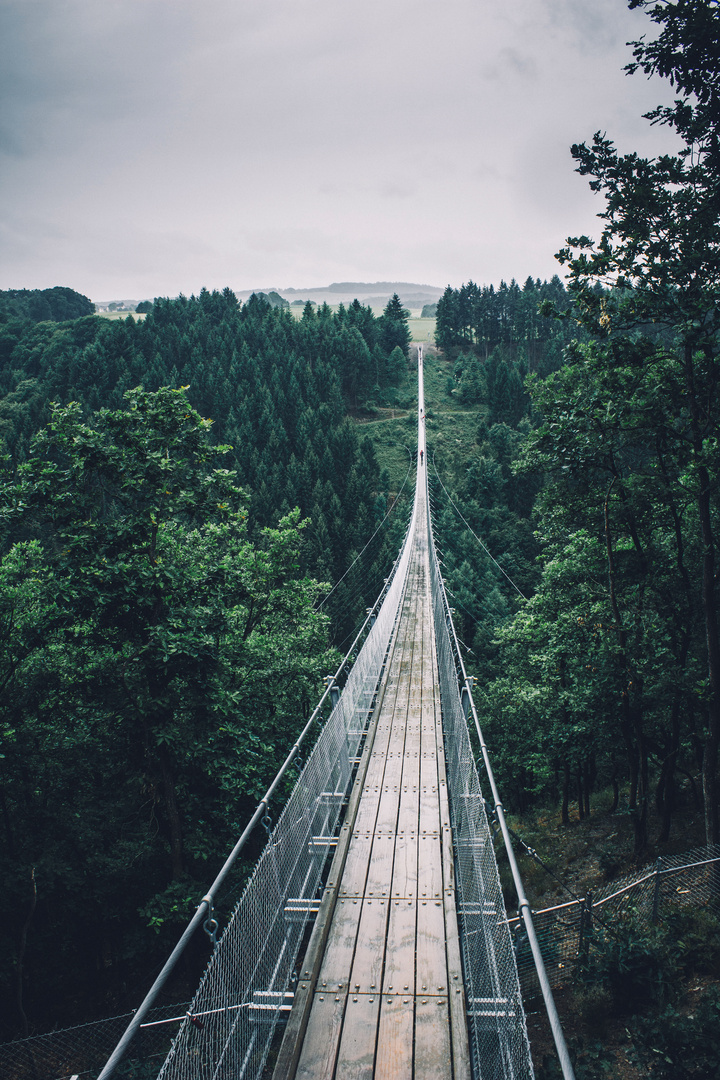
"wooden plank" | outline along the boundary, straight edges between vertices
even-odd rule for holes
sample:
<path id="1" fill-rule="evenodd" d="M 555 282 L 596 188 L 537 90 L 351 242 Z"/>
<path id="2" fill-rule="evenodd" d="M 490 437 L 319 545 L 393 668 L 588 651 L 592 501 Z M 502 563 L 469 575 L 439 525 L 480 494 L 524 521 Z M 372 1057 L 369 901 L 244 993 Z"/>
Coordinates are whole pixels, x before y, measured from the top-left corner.
<path id="1" fill-rule="evenodd" d="M 336 903 L 334 915 L 320 969 L 318 983 L 323 989 L 336 990 L 346 988 L 349 984 L 362 908 L 362 900 L 339 898 Z"/>
<path id="2" fill-rule="evenodd" d="M 398 814 L 398 832 L 404 835 L 408 833 L 417 834 L 419 823 L 419 797 L 420 799 L 418 777 L 412 773 L 407 777 L 404 773 L 400 799 L 400 804 Z"/>
<path id="3" fill-rule="evenodd" d="M 448 976 L 450 1033 L 453 1055 L 453 1072 L 454 1080 L 470 1080 L 471 1072 L 465 994 L 462 976 L 458 927 L 454 896 L 445 896 L 445 929 Z"/>
<path id="4" fill-rule="evenodd" d="M 410 758 L 405 760 L 405 766 L 403 772 L 403 778 L 399 795 L 398 822 L 398 832 L 402 834 L 411 833 L 417 833 L 419 828 L 419 803 L 420 799 L 419 780 L 419 774 L 417 766 L 417 758 Z"/>
<path id="5" fill-rule="evenodd" d="M 345 1013 L 342 1033 L 336 1067 L 336 1080 L 372 1080 L 374 1069 L 376 1042 L 377 1042 L 380 995 L 364 995 L 350 995 Z"/>
<path id="6" fill-rule="evenodd" d="M 395 850 L 391 888 L 393 898 L 413 898 L 417 897 L 418 881 L 418 836 L 416 832 L 408 832 L 396 837 Z"/>
<path id="7" fill-rule="evenodd" d="M 415 990 L 416 994 L 448 994 L 448 982 L 447 959 L 445 945 L 445 920 L 442 900 L 433 900 L 427 901 L 419 900 L 417 908 L 416 953 L 416 975 Z"/>
<path id="8" fill-rule="evenodd" d="M 453 1080 L 470 1080 L 471 1071 L 464 983 L 462 978 L 461 955 L 456 903 L 453 839 L 451 827 L 447 825 L 442 828 L 442 850 L 445 921 L 445 934 L 448 974 L 450 1031 L 453 1056 Z M 446 788 L 440 785 L 440 800 L 441 818 L 449 818 L 448 798 Z"/>
<path id="9" fill-rule="evenodd" d="M 354 831 L 351 836 L 343 874 L 340 882 L 339 893 L 340 897 L 353 896 L 362 896 L 364 892 L 370 851 L 372 846 L 372 834 Z"/>
<path id="10" fill-rule="evenodd" d="M 422 996 L 416 1000 L 415 1021 L 414 1080 L 452 1080 L 452 1069 L 447 997 L 440 996 L 428 997 Z"/>
<path id="11" fill-rule="evenodd" d="M 440 820 L 437 771 L 435 767 L 431 772 L 427 769 L 422 769 L 418 819 L 418 829 L 421 834 L 439 834 L 440 826 Z M 429 781 L 432 774 L 432 783 Z"/>
<path id="12" fill-rule="evenodd" d="M 420 832 L 438 832 L 440 827 L 440 819 L 438 789 L 438 770 L 435 740 L 434 735 L 430 738 L 423 739 L 423 748 L 420 766 L 420 803 L 419 810 Z"/>
<path id="13" fill-rule="evenodd" d="M 380 796 L 376 824 L 376 831 L 395 833 L 398 827 L 398 814 L 400 799 L 400 784 L 402 773 L 402 759 L 396 756 L 393 760 L 388 761 L 388 767 L 386 771 L 386 778 L 388 782 L 384 786 Z"/>
<path id="14" fill-rule="evenodd" d="M 377 1051 L 374 1076 L 374 1080 L 410 1080 L 413 1076 L 414 1013 L 414 999 L 404 1000 L 396 995 L 383 996 L 380 1008 Z"/>
<path id="15" fill-rule="evenodd" d="M 347 998 L 346 994 L 315 994 L 311 1012 L 295 1076 L 297 1080 L 332 1080 L 343 1027 L 343 1020 Z"/>
<path id="16" fill-rule="evenodd" d="M 413 993 L 415 984 L 415 962 L 417 907 L 415 900 L 400 899 L 391 901 L 388 928 L 388 944 L 386 952 L 382 986 L 384 995 Z"/>
<path id="17" fill-rule="evenodd" d="M 370 994 L 380 991 L 387 936 L 388 917 L 390 903 L 388 899 L 365 899 L 362 903 L 362 907 L 356 945 L 350 977 L 350 989 L 352 993 Z"/>
<path id="18" fill-rule="evenodd" d="M 377 810 L 380 799 L 380 786 L 377 782 L 373 784 L 367 784 L 363 787 L 361 799 L 354 825 L 354 832 L 371 833 L 376 830 Z"/>
<path id="19" fill-rule="evenodd" d="M 369 898 L 376 897 L 389 897 L 390 893 L 396 840 L 394 835 L 375 835 L 372 840 L 372 846 L 369 855 L 369 863 L 364 895 Z"/>
<path id="20" fill-rule="evenodd" d="M 419 898 L 429 900 L 441 898 L 443 889 L 441 842 L 438 832 L 429 834 L 421 834 L 418 839 L 418 868 L 417 893 Z"/>

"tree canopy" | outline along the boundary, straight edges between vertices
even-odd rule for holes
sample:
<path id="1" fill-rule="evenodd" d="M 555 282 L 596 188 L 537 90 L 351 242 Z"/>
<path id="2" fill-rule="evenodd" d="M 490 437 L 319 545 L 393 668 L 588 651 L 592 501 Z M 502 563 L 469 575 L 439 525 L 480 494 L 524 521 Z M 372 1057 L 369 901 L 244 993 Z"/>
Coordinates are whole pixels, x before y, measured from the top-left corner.
<path id="1" fill-rule="evenodd" d="M 305 527 L 297 510 L 248 539 L 246 499 L 223 461 L 229 450 L 210 443 L 210 425 L 191 407 L 184 390 L 129 391 L 123 410 L 104 410 L 84 420 L 79 406 L 55 407 L 50 424 L 36 439 L 29 459 L 1 490 L 4 516 L 23 537 L 9 548 L 0 568 L 3 757 L 1 763 L 4 833 L 4 915 L 12 926 L 28 898 L 31 872 L 38 900 L 25 961 L 26 978 L 18 1004 L 25 1016 L 48 1008 L 54 994 L 63 1001 L 73 983 L 95 986 L 108 1008 L 108 995 L 117 994 L 128 959 L 138 965 L 128 940 L 141 938 L 144 924 L 163 929 L 186 917 L 283 759 L 336 656 L 327 646 L 328 620 L 315 606 L 324 587 L 301 571 L 300 551 Z M 57 955 L 57 933 L 69 942 L 82 935 L 82 958 L 60 988 L 56 966 L 42 957 Z"/>

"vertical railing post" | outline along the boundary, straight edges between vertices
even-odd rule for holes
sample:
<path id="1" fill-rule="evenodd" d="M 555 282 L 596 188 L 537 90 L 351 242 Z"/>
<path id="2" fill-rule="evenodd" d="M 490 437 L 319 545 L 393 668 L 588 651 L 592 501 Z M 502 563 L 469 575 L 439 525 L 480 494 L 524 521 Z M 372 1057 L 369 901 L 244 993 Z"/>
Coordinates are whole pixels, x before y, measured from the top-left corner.
<path id="1" fill-rule="evenodd" d="M 655 868 L 654 885 L 652 912 L 651 920 L 653 924 L 657 923 L 659 913 L 660 891 L 660 876 L 662 865 L 662 858 L 658 857 Z"/>
<path id="2" fill-rule="evenodd" d="M 580 920 L 578 950 L 579 957 L 588 950 L 588 937 L 593 927 L 593 896 L 592 891 L 588 891 L 587 896 L 580 901 Z"/>
<path id="3" fill-rule="evenodd" d="M 584 946 L 584 936 L 586 912 L 585 903 L 585 897 L 580 902 L 580 910 L 578 936 L 578 948 L 577 953 L 578 957 L 582 957 Z"/>
<path id="4" fill-rule="evenodd" d="M 332 675 L 328 675 L 324 677 L 324 681 L 329 690 L 330 703 L 332 709 L 336 706 L 339 700 L 340 695 L 340 691 L 335 681 L 335 677 Z"/>
<path id="5" fill-rule="evenodd" d="M 461 693 L 461 703 L 466 722 L 469 719 L 472 707 L 472 701 L 471 692 L 475 688 L 476 680 L 474 676 L 469 676 L 463 686 Z"/>

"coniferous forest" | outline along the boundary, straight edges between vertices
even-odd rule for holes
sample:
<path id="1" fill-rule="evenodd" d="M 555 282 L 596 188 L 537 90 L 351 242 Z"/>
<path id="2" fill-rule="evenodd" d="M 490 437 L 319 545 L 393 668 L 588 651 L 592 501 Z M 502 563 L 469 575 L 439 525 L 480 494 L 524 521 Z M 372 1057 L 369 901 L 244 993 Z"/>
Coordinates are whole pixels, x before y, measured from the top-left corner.
<path id="1" fill-rule="evenodd" d="M 300 319 L 255 297 L 242 307 L 229 291 L 156 302 L 143 322 L 86 317 L 56 322 L 7 311 L 2 326 L 3 539 L 2 588 L 2 781 L 4 912 L 3 964 L 9 1033 L 73 1018 L 93 1007 L 106 1015 L 127 1003 L 127 988 L 153 968 L 223 861 L 320 695 L 323 676 L 333 672 L 392 564 L 406 525 L 409 490 L 399 499 L 378 467 L 372 443 L 348 416 L 372 394 L 388 393 L 407 370 L 408 323 L 398 301 L 380 319 L 357 302 L 335 313 L 308 305 Z"/>
<path id="2" fill-rule="evenodd" d="M 230 290 L 155 301 L 142 319 L 101 320 L 71 288 L 0 293 L 0 435 L 3 455 L 0 583 L 2 960 L 3 1035 L 7 1038 L 133 1007 L 238 835 L 382 586 L 404 533 L 411 497 L 415 375 L 407 313 L 395 296 L 380 317 L 357 301 L 336 310 L 307 304 L 300 318 L 256 295 L 241 305 Z M 503 799 L 511 812 L 546 814 L 567 832 L 603 806 L 627 841 L 605 864 L 641 865 L 662 850 L 720 843 L 718 756 L 720 745 L 720 490 L 720 13 L 715 0 L 663 4 L 629 0 L 653 22 L 652 40 L 634 43 L 629 71 L 669 78 L 676 98 L 646 118 L 668 129 L 680 149 L 654 159 L 619 152 L 604 133 L 571 149 L 578 171 L 604 199 L 599 238 L 571 237 L 557 257 L 567 277 L 447 288 L 436 308 L 436 350 L 426 350 L 428 468 L 438 546 Z M 706 1076 L 700 1057 L 678 1049 L 691 1023 L 676 993 L 687 971 L 659 932 L 608 960 L 604 978 L 586 973 L 586 991 L 612 1015 L 615 976 L 638 980 L 640 998 L 666 1021 L 636 1028 L 633 1053 L 659 1077 Z M 686 936 L 704 991 L 697 1015 L 717 1016 L 720 931 L 709 924 L 665 928 Z M 199 946 L 179 977 L 192 987 L 207 958 Z M 238 871 L 224 904 L 232 906 L 257 848 Z"/>

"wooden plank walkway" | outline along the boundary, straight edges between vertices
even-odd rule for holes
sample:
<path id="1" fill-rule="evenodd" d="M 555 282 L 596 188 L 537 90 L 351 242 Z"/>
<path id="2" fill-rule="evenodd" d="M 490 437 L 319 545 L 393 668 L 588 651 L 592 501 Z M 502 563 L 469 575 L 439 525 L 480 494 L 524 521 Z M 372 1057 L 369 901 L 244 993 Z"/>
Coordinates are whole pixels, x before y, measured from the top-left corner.
<path id="1" fill-rule="evenodd" d="M 295 1000 L 274 1072 L 274 1080 L 411 1080 L 470 1080 L 470 1067 L 455 899 L 453 860 L 429 579 L 424 479 L 419 491 L 418 523 L 400 618 L 337 850 L 296 991 Z"/>

